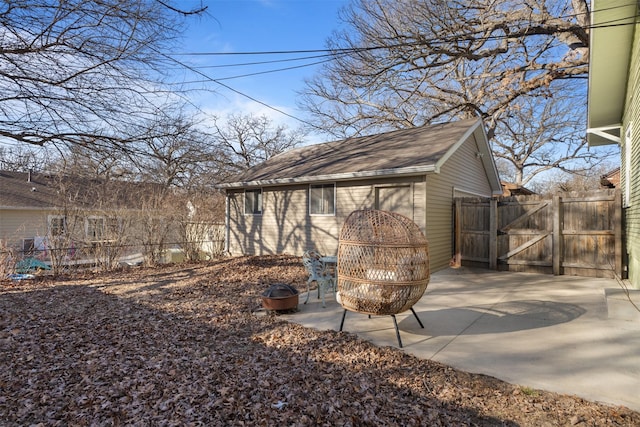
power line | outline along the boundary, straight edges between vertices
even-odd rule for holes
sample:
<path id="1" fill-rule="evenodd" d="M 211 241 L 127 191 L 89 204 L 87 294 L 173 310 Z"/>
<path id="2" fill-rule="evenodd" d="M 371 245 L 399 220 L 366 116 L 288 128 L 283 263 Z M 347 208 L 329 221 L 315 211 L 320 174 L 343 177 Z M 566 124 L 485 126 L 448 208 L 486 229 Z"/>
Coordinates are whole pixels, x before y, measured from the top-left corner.
<path id="1" fill-rule="evenodd" d="M 323 53 L 321 55 L 298 58 L 291 58 L 287 59 L 240 64 L 230 64 L 214 66 L 197 67 L 200 68 L 210 67 L 213 68 L 232 67 L 244 65 L 260 65 L 264 64 L 309 59 L 326 56 L 331 57 L 367 51 L 383 49 L 417 46 L 423 45 L 427 43 L 432 44 L 445 44 L 454 41 L 467 41 L 474 40 L 469 37 L 482 31 L 478 31 L 460 35 L 413 42 L 364 47 L 338 48 L 316 49 L 255 51 L 233 52 L 181 52 L 171 53 L 171 55 L 178 56 L 236 56 L 289 55 L 300 54 Z M 619 18 L 594 25 L 581 26 L 577 27 L 586 30 L 631 25 L 635 25 L 635 22 L 629 22 L 615 23 L 638 18 L 639 15 Z M 514 38 L 508 34 L 487 37 L 486 40 L 500 40 Z M 630 6 L 631 5 L 622 5 L 609 8 L 599 9 L 593 13 L 603 12 Z M 581 16 L 584 14 L 573 14 L 554 18 L 562 20 Z M 571 32 L 573 29 L 568 29 L 560 32 Z"/>
<path id="2" fill-rule="evenodd" d="M 336 55 L 332 54 L 324 54 L 322 55 L 306 56 L 304 57 L 283 59 L 277 60 L 261 61 L 231 64 L 199 66 L 195 68 L 201 69 L 224 68 L 246 66 L 263 65 L 268 64 L 288 62 L 300 61 L 304 60 L 322 58 L 332 58 Z"/>
<path id="3" fill-rule="evenodd" d="M 268 70 L 259 72 L 249 73 L 241 75 L 230 76 L 230 77 L 217 78 L 216 81 L 228 80 L 240 78 L 273 73 L 277 72 L 286 71 L 303 68 L 320 64 L 328 62 L 333 59 L 328 59 L 323 61 L 318 61 L 313 63 L 296 66 L 277 69 Z"/>
<path id="4" fill-rule="evenodd" d="M 221 82 L 217 79 L 211 77 L 195 68 L 161 52 L 155 51 L 160 55 L 203 77 L 207 80 L 217 84 L 235 93 L 261 105 L 267 108 L 291 118 L 314 128 L 318 127 L 303 119 L 299 118 L 259 100 L 232 87 L 226 84 Z"/>
<path id="5" fill-rule="evenodd" d="M 263 106 L 312 127 L 317 127 L 307 121 L 294 116 L 223 83 L 221 81 L 253 76 L 268 74 L 313 66 L 332 61 L 341 56 L 346 56 L 351 54 L 376 50 L 382 50 L 405 47 L 418 47 L 436 44 L 443 44 L 455 41 L 473 41 L 473 33 L 457 36 L 452 36 L 438 39 L 422 40 L 411 42 L 399 43 L 394 45 L 329 49 L 312 49 L 277 51 L 220 52 L 191 52 L 167 54 L 161 54 L 166 58 L 182 67 L 203 77 L 205 79 L 178 83 L 174 84 L 189 84 L 213 82 L 231 91 Z M 232 56 L 313 54 L 319 53 L 322 55 L 303 56 L 305 57 L 221 65 L 194 66 L 188 65 L 173 56 Z M 219 78 L 211 77 L 200 70 L 205 69 L 260 65 L 306 60 L 306 59 L 327 58 L 323 60 L 301 65 L 255 72 Z M 630 25 L 635 25 L 635 22 L 623 22 L 631 19 L 636 20 L 638 15 L 620 18 L 580 28 L 586 29 L 607 28 Z M 493 41 L 515 38 L 508 34 L 498 35 L 484 38 Z M 603 9 L 599 9 L 596 13 L 630 6 L 626 5 Z M 518 72 L 539 71 L 539 69 L 524 67 Z M 581 16 L 583 14 L 572 14 L 557 19 L 564 19 Z M 563 32 L 569 32 L 573 29 L 568 29 Z"/>
<path id="6" fill-rule="evenodd" d="M 311 49 L 276 51 L 219 52 L 196 52 L 174 53 L 163 55 L 179 65 L 178 69 L 184 69 L 185 65 L 182 61 L 176 60 L 172 56 L 231 56 L 254 55 L 287 55 L 305 53 L 323 53 L 319 55 L 313 55 L 294 58 L 215 65 L 192 65 L 186 68 L 190 70 L 217 69 L 272 64 L 308 60 L 308 59 L 327 58 L 327 59 L 297 66 L 287 67 L 221 78 L 212 79 L 219 81 L 284 71 L 312 66 L 328 62 L 342 56 L 366 51 L 390 49 L 405 47 L 419 47 L 425 45 L 443 44 L 454 41 L 473 41 L 472 36 L 477 32 L 456 36 L 451 36 L 447 38 L 425 40 L 387 45 L 333 49 Z M 587 29 L 608 28 L 635 24 L 627 22 L 615 23 L 639 17 L 636 15 L 631 17 L 626 17 L 604 22 L 593 26 L 581 27 Z M 496 41 L 515 37 L 506 34 L 487 37 L 483 40 Z M 199 83 L 213 80 L 207 76 L 206 80 L 201 80 L 183 83 Z M 595 12 L 601 12 L 626 6 L 617 6 L 612 8 L 600 9 Z M 562 19 L 579 16 L 582 14 L 574 14 L 557 18 Z"/>
<path id="7" fill-rule="evenodd" d="M 214 79 L 216 81 L 229 80 L 239 78 L 273 73 L 277 72 L 303 68 L 329 62 L 340 56 L 366 51 L 389 49 L 404 47 L 419 47 L 428 44 L 447 43 L 442 40 L 433 39 L 430 41 L 422 41 L 407 43 L 401 43 L 393 45 L 355 48 L 346 48 L 334 50 L 318 50 L 280 51 L 248 52 L 216 53 L 195 53 L 171 54 L 174 55 L 264 55 L 287 54 L 305 52 L 330 52 L 323 55 L 267 61 L 219 65 L 195 66 L 188 67 L 191 71 L 196 70 L 215 68 L 223 68 L 245 66 L 260 65 L 303 60 L 317 58 L 327 58 L 327 59 L 297 66 L 274 69 Z M 609 21 L 609 24 L 599 24 L 595 26 L 590 26 L 589 29 L 602 28 L 608 28 L 620 26 L 632 25 L 635 23 L 624 23 L 614 24 L 612 23 L 637 17 L 637 16 Z M 484 40 L 497 40 L 513 38 L 513 36 L 505 35 L 488 37 Z M 461 41 L 473 41 L 468 33 L 465 37 L 456 40 Z M 205 81 L 194 81 L 188 83 L 201 83 Z M 206 81 L 212 81 L 208 76 Z M 175 61 L 179 63 L 185 65 L 180 61 Z"/>

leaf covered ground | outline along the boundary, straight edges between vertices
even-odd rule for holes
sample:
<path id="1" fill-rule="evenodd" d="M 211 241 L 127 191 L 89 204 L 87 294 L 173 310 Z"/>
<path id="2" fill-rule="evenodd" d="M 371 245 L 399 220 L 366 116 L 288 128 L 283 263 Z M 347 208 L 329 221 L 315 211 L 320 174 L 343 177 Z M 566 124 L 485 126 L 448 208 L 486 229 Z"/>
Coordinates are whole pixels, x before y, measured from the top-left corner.
<path id="1" fill-rule="evenodd" d="M 108 274 L 93 274 L 0 283 L 0 426 L 113 426 L 124 425 L 149 426 L 436 426 L 467 425 L 490 426 L 572 426 L 640 426 L 640 414 L 623 407 L 608 406 L 574 397 L 514 385 L 486 376 L 466 373 L 432 361 L 418 359 L 394 347 L 379 348 L 346 332 L 319 331 L 288 323 L 277 315 L 255 316 L 261 305 L 260 294 L 272 283 L 288 283 L 303 291 L 306 275 L 298 258 L 289 256 L 231 258 L 204 264 L 132 270 Z"/>

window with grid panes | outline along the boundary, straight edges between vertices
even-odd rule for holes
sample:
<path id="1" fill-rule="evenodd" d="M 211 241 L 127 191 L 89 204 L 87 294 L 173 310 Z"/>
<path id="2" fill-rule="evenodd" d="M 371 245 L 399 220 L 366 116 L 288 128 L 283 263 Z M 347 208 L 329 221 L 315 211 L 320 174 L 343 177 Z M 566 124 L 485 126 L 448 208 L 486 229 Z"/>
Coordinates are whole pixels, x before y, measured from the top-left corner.
<path id="1" fill-rule="evenodd" d="M 335 184 L 316 184 L 310 185 L 309 194 L 309 211 L 311 215 L 335 215 Z"/>
<path id="2" fill-rule="evenodd" d="M 245 214 L 250 215 L 258 215 L 262 214 L 262 192 L 261 188 L 256 190 L 245 190 Z"/>
<path id="3" fill-rule="evenodd" d="M 52 236 L 63 236 L 66 232 L 66 220 L 64 216 L 49 216 L 49 234 Z"/>

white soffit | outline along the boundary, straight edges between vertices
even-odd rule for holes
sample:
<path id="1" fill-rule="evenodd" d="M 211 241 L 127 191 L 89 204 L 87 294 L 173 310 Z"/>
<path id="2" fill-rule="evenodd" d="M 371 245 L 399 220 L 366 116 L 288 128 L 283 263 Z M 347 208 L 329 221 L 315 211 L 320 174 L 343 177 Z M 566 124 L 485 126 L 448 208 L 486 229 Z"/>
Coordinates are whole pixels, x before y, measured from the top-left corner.
<path id="1" fill-rule="evenodd" d="M 625 100 L 625 96 L 637 10 L 637 0 L 592 0 L 590 44 L 588 122 L 588 137 L 590 145 L 601 145 L 619 142 L 619 131 L 621 124 Z"/>

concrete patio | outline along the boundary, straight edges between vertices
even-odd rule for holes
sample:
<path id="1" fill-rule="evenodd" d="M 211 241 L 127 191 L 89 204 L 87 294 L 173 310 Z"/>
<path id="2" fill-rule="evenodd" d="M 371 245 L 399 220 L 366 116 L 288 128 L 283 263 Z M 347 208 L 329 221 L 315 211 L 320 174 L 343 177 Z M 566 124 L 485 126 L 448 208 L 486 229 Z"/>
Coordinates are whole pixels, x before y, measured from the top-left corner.
<path id="1" fill-rule="evenodd" d="M 502 272 L 461 268 L 443 270 L 433 274 L 425 295 L 413 308 L 426 328 L 422 329 L 410 311 L 397 316 L 404 351 L 415 356 L 440 362 L 468 372 L 485 374 L 519 385 L 583 397 L 589 400 L 625 406 L 640 412 L 640 313 L 629 300 L 621 284 L 617 280 Z M 303 304 L 307 294 L 300 295 L 299 312 L 282 316 L 288 320 L 321 330 L 330 329 L 339 330 L 343 310 L 332 294 L 328 295 L 325 309 L 313 289 L 308 304 Z M 380 346 L 398 346 L 392 318 L 388 316 L 369 317 L 360 313 L 347 312 L 343 330 L 355 334 Z M 631 301 L 640 307 L 640 291 L 631 291 Z"/>

